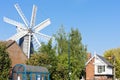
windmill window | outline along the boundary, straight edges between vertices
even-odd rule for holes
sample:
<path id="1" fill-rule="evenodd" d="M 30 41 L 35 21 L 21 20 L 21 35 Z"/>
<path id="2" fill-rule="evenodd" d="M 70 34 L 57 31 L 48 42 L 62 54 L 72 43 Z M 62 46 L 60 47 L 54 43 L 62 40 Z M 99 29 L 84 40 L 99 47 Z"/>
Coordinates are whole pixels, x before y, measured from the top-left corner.
<path id="1" fill-rule="evenodd" d="M 105 66 L 103 65 L 98 65 L 98 73 L 106 72 L 105 71 Z"/>

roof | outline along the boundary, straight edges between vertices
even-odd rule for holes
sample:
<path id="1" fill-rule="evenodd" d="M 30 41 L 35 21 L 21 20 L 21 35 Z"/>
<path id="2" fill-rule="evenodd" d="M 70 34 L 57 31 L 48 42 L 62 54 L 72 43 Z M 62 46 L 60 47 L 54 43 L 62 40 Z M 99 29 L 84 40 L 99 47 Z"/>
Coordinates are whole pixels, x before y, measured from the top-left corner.
<path id="1" fill-rule="evenodd" d="M 48 72 L 48 69 L 44 67 L 39 66 L 35 66 L 22 64 L 16 64 L 13 69 L 13 72 Z"/>
<path id="2" fill-rule="evenodd" d="M 7 49 L 5 50 L 7 51 L 12 62 L 11 66 L 13 67 L 17 64 L 25 64 L 26 60 L 28 59 L 26 55 L 25 55 L 20 47 L 17 43 L 17 42 L 13 40 L 9 40 L 7 41 L 3 41 L 5 44 Z"/>
<path id="3" fill-rule="evenodd" d="M 103 57 L 97 54 L 98 57 L 109 66 L 112 67 L 114 66 Z"/>
<path id="4" fill-rule="evenodd" d="M 87 61 L 85 65 L 86 65 L 96 56 L 91 57 L 88 61 Z"/>
<path id="5" fill-rule="evenodd" d="M 14 43 L 16 42 L 13 40 L 8 40 L 10 41 L 6 41 L 6 47 L 8 48 L 9 47 Z"/>
<path id="6" fill-rule="evenodd" d="M 109 66 L 112 67 L 114 66 L 103 57 L 97 54 L 96 54 L 86 62 L 86 65 L 93 59 L 97 56 L 98 57 Z"/>
<path id="7" fill-rule="evenodd" d="M 15 43 L 15 41 L 13 40 L 10 40 L 6 41 L 0 41 L 1 42 L 5 44 L 7 48 L 11 46 L 11 45 Z"/>

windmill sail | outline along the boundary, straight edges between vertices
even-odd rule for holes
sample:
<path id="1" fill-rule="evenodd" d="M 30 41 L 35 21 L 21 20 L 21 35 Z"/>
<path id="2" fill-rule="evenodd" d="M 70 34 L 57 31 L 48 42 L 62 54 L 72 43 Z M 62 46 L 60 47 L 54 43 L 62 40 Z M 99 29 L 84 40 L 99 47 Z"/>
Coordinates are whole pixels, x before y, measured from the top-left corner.
<path id="1" fill-rule="evenodd" d="M 14 5 L 19 14 L 27 27 L 28 27 L 29 22 L 28 21 L 24 15 L 21 9 L 18 4 L 16 4 Z"/>
<path id="2" fill-rule="evenodd" d="M 40 37 L 45 39 L 46 40 L 50 40 L 51 37 L 42 33 L 39 33 L 39 31 L 46 27 L 51 23 L 49 18 L 37 25 L 35 25 L 36 14 L 37 10 L 37 6 L 33 5 L 33 8 L 31 17 L 30 24 L 24 15 L 21 9 L 18 4 L 15 4 L 15 7 L 17 11 L 22 19 L 24 23 L 24 24 L 18 22 L 14 20 L 4 17 L 3 20 L 8 23 L 13 25 L 16 26 L 17 30 L 18 30 L 16 34 L 9 38 L 8 40 L 15 40 L 15 41 L 19 40 L 19 44 L 21 48 L 27 57 L 30 58 L 30 56 L 33 52 L 33 50 L 40 47 L 41 45 L 41 44 L 37 36 L 36 35 L 36 34 L 40 36 Z"/>
<path id="3" fill-rule="evenodd" d="M 33 4 L 33 8 L 31 17 L 30 28 L 34 26 L 35 26 L 35 22 L 36 16 L 37 7 L 34 5 Z"/>

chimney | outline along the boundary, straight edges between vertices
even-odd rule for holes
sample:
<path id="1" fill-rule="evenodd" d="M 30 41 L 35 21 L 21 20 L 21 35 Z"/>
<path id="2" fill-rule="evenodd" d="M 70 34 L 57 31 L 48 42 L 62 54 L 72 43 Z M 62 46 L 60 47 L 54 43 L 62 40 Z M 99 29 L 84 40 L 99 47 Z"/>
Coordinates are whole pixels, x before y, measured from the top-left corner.
<path id="1" fill-rule="evenodd" d="M 87 62 L 91 57 L 91 53 L 87 53 Z"/>

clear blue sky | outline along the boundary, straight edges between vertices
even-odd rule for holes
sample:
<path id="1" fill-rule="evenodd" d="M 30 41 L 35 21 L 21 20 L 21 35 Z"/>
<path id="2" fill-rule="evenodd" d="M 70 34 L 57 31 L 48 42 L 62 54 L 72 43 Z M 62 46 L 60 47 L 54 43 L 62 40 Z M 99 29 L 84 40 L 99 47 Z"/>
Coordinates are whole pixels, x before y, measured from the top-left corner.
<path id="1" fill-rule="evenodd" d="M 0 40 L 5 40 L 12 36 L 12 35 L 16 33 L 16 29 L 15 26 L 3 22 L 3 16 L 5 16 L 12 19 L 20 22 L 23 23 L 22 19 L 21 19 L 16 10 L 14 7 L 14 4 L 17 3 L 19 4 L 21 8 L 28 20 L 30 20 L 31 14 L 31 12 L 33 4 L 37 5 L 38 8 L 37 13 L 36 24 L 37 24 L 46 19 L 49 18 L 51 19 L 51 25 L 50 25 L 41 31 L 43 33 L 49 35 L 56 33 L 56 32 L 62 24 L 64 25 L 66 32 L 70 31 L 71 28 L 78 28 L 82 35 L 82 41 L 85 46 L 86 44 L 88 48 L 88 52 L 94 53 L 94 51 L 98 53 L 99 54 L 103 54 L 104 51 L 112 48 L 116 48 L 120 47 L 120 0 L 1 0 L 0 3 Z"/>

